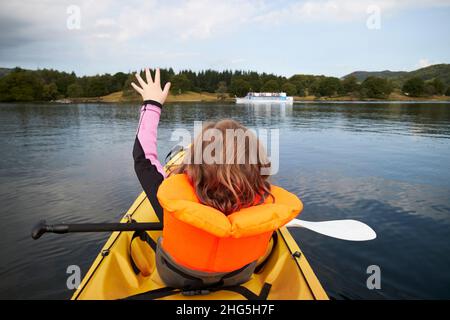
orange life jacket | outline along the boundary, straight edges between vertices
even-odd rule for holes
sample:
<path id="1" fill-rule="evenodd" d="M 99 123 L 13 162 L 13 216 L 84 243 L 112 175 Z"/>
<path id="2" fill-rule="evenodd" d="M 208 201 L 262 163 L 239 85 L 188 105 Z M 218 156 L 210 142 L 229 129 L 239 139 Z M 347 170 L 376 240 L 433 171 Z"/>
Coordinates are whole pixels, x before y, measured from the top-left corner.
<path id="1" fill-rule="evenodd" d="M 264 254 L 270 241 L 272 232 L 296 217 L 299 212 L 303 209 L 303 205 L 297 196 L 279 187 L 272 185 L 271 192 L 275 199 L 275 203 L 269 196 L 263 204 L 242 209 L 227 216 L 218 210 L 200 203 L 193 187 L 185 174 L 179 174 L 168 177 L 160 186 L 157 195 L 159 201 L 164 210 L 164 222 L 162 248 L 180 265 L 196 270 L 211 272 L 228 272 L 236 270 L 256 260 Z"/>

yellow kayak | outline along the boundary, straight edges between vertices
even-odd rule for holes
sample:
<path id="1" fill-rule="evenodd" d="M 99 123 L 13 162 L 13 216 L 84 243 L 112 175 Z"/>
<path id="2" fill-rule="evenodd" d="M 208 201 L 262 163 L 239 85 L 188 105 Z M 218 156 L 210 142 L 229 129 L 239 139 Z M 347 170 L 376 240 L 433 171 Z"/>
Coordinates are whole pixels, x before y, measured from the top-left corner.
<path id="1" fill-rule="evenodd" d="M 247 282 L 239 286 L 218 288 L 214 290 L 200 292 L 203 294 L 194 295 L 167 287 L 161 280 L 154 265 L 151 273 L 146 276 L 135 272 L 130 259 L 130 245 L 133 235 L 132 231 L 113 232 L 98 255 L 76 291 L 72 296 L 72 300 L 135 299 L 186 299 L 237 300 L 247 299 L 272 300 L 326 300 L 328 297 L 304 255 L 286 227 L 278 229 L 272 238 L 272 249 L 261 259 L 251 279 Z M 128 223 L 132 220 L 138 222 L 159 222 L 146 196 L 143 191 L 137 198 L 123 218 L 120 223 Z M 184 155 L 184 151 L 180 151 L 165 165 L 165 170 L 169 171 L 172 166 L 180 162 Z M 156 242 L 162 231 L 147 231 L 148 235 Z M 154 256 L 154 251 L 149 254 Z"/>

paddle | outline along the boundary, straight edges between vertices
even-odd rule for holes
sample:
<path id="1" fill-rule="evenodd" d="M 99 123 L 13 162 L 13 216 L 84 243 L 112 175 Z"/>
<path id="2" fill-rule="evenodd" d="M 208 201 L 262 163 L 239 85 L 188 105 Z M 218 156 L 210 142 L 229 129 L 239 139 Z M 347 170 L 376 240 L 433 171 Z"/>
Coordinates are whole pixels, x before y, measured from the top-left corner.
<path id="1" fill-rule="evenodd" d="M 367 225 L 359 221 L 353 220 L 337 220 L 317 222 L 313 222 L 296 219 L 294 219 L 285 226 L 290 227 L 302 227 L 321 234 L 339 239 L 351 241 L 366 241 L 375 239 L 376 235 L 375 231 Z M 149 223 L 109 223 L 63 224 L 47 225 L 44 219 L 34 226 L 31 235 L 34 240 L 38 239 L 45 233 L 53 233 L 60 234 L 80 232 L 102 232 L 127 231 L 162 230 L 162 224 L 157 222 Z"/>
<path id="2" fill-rule="evenodd" d="M 294 219 L 285 226 L 290 227 L 302 227 L 323 235 L 343 240 L 352 241 L 365 241 L 372 240 L 376 238 L 376 233 L 372 228 L 365 224 L 359 221 L 355 220 L 348 219 L 344 220 L 336 220 L 316 222 L 307 221 L 296 219 Z"/>
<path id="3" fill-rule="evenodd" d="M 32 230 L 31 235 L 34 240 L 38 239 L 45 233 L 54 233 L 59 234 L 79 232 L 102 232 L 125 231 L 132 231 L 155 230 L 162 230 L 162 224 L 157 222 L 147 223 L 107 223 L 73 224 L 63 224 L 47 225 L 45 220 L 42 220 L 34 226 Z"/>

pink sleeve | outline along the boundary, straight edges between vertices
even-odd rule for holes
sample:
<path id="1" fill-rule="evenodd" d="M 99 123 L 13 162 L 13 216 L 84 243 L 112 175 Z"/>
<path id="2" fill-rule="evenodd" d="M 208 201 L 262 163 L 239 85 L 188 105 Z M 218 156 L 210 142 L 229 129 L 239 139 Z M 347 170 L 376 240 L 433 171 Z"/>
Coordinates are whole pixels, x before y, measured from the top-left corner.
<path id="1" fill-rule="evenodd" d="M 141 109 L 139 124 L 137 133 L 137 137 L 141 145 L 145 155 L 145 158 L 149 160 L 156 168 L 158 172 L 162 174 L 163 177 L 166 177 L 163 167 L 158 159 L 157 148 L 157 129 L 159 122 L 161 111 L 160 107 L 149 104 L 145 104 Z"/>

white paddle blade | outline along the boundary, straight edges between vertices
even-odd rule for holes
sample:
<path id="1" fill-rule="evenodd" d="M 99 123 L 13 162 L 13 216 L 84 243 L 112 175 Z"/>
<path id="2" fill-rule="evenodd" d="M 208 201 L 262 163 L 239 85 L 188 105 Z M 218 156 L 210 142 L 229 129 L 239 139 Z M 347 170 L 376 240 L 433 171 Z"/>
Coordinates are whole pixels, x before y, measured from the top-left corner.
<path id="1" fill-rule="evenodd" d="M 376 234 L 374 230 L 366 224 L 356 220 L 347 219 L 345 220 L 333 220 L 329 221 L 315 222 L 305 221 L 297 219 L 294 219 L 285 226 L 290 227 L 302 227 L 316 232 L 321 234 L 339 239 L 350 241 L 365 241 L 372 240 L 376 238 Z"/>

